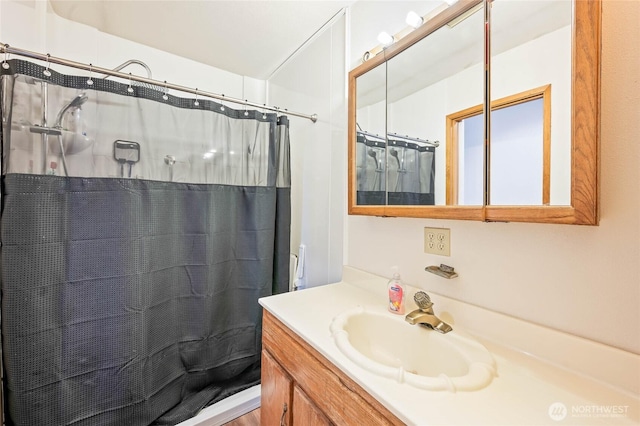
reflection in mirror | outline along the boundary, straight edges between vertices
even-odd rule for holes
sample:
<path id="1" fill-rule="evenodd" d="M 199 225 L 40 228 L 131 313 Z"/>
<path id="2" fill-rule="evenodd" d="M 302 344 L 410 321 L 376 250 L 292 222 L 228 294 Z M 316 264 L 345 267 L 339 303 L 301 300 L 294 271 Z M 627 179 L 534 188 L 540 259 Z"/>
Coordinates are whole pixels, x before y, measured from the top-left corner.
<path id="1" fill-rule="evenodd" d="M 490 193 L 493 204 L 528 205 L 549 205 L 550 135 L 550 100 L 551 86 L 548 85 L 494 101 L 491 106 L 492 113 L 491 132 L 491 171 Z M 482 139 L 482 119 L 483 104 L 447 116 L 448 144 L 456 148 L 449 160 L 448 167 L 458 179 L 457 185 L 448 185 L 447 201 L 453 200 L 452 204 L 470 204 L 482 202 L 482 182 L 483 170 L 477 166 L 484 156 L 484 143 Z"/>
<path id="2" fill-rule="evenodd" d="M 447 157 L 447 205 L 478 205 L 483 204 L 484 178 L 484 146 L 483 131 L 484 127 L 483 104 L 476 107 L 447 115 L 447 145 L 449 149 Z"/>
<path id="3" fill-rule="evenodd" d="M 529 0 L 523 1 L 493 0 L 491 11 L 491 101 L 492 105 L 490 147 L 490 178 L 489 205 L 571 205 L 571 147 L 572 9 L 572 2 L 564 0 Z M 535 101 L 512 105 L 508 108 L 494 108 L 497 101 L 530 91 L 534 88 L 545 88 L 547 94 Z"/>
<path id="4" fill-rule="evenodd" d="M 550 96 L 551 86 L 546 86 L 529 93 L 501 100 L 492 106 L 491 139 L 491 185 L 490 189 L 491 203 L 499 205 L 548 205 L 550 196 L 549 178 L 550 174 L 550 139 Z"/>
<path id="5" fill-rule="evenodd" d="M 389 133 L 387 137 L 388 145 L 387 155 L 388 159 L 387 175 L 389 183 L 387 205 L 434 205 L 435 152 L 440 143 Z"/>
<path id="6" fill-rule="evenodd" d="M 420 173 L 411 176 L 411 185 L 421 191 L 412 197 L 433 205 L 457 204 L 482 205 L 482 199 L 469 199 L 465 198 L 447 199 L 447 186 L 464 180 L 459 176 L 447 176 L 447 156 L 451 149 L 448 136 L 447 116 L 454 112 L 482 103 L 484 99 L 483 33 L 484 29 L 482 6 L 481 2 L 478 6 L 461 15 L 388 61 L 387 66 L 387 132 L 430 141 L 419 145 L 431 156 L 423 158 L 430 163 L 420 166 Z M 461 173 L 468 172 L 468 177 L 482 191 L 483 155 L 465 161 L 466 166 L 457 168 Z M 388 160 L 389 170 L 389 182 L 392 186 L 398 181 L 403 182 L 405 189 L 409 186 L 408 174 L 404 179 L 396 179 L 399 162 L 391 156 Z M 482 140 L 483 129 L 481 117 L 479 127 L 468 126 L 469 132 L 473 129 L 479 132 L 475 136 Z M 390 199 L 390 204 L 402 204 L 394 200 Z M 472 169 L 480 173 L 473 174 Z"/>
<path id="7" fill-rule="evenodd" d="M 386 143 L 386 122 L 385 118 L 386 100 L 386 67 L 384 63 L 374 69 L 356 78 L 356 124 L 357 128 L 355 153 L 356 159 L 356 172 L 357 194 L 356 201 L 358 205 L 386 205 L 386 166 L 387 162 Z"/>

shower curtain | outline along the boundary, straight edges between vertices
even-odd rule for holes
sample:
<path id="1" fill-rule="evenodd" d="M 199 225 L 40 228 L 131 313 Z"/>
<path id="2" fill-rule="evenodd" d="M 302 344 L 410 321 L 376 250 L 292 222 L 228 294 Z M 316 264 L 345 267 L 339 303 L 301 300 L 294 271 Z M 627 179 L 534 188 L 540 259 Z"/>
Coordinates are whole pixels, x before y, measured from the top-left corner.
<path id="1" fill-rule="evenodd" d="M 175 424 L 196 414 L 202 407 L 260 382 L 261 310 L 256 299 L 288 290 L 290 215 L 289 135 L 287 118 L 252 110 L 234 109 L 213 101 L 175 96 L 158 87 L 146 87 L 87 76 L 65 75 L 26 61 L 10 60 L 10 69 L 1 69 L 2 147 L 1 300 L 5 409 L 8 425 L 128 425 Z"/>
<path id="2" fill-rule="evenodd" d="M 435 205 L 435 147 L 415 142 L 408 142 L 389 135 L 385 138 L 372 136 L 357 132 L 356 144 L 357 192 L 357 205 Z"/>

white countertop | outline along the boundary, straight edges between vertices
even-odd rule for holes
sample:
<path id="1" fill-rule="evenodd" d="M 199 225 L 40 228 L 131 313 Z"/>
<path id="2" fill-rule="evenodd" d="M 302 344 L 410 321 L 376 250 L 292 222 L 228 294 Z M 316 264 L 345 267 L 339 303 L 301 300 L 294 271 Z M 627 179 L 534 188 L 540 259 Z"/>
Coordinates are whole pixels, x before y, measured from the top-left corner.
<path id="1" fill-rule="evenodd" d="M 374 375 L 352 362 L 337 349 L 329 329 L 333 318 L 358 305 L 392 315 L 386 311 L 386 279 L 346 267 L 342 282 L 260 299 L 261 305 L 360 385 L 405 423 L 413 425 L 640 425 L 640 356 L 582 339 L 430 293 L 436 314 L 455 327 L 461 327 L 485 345 L 495 358 L 499 375 L 486 388 L 472 392 L 426 391 Z M 549 410 L 559 406 L 566 408 L 566 416 L 560 420 L 553 420 Z M 412 290 L 407 296 L 407 313 L 415 308 Z M 571 366 L 572 371 L 562 366 Z"/>

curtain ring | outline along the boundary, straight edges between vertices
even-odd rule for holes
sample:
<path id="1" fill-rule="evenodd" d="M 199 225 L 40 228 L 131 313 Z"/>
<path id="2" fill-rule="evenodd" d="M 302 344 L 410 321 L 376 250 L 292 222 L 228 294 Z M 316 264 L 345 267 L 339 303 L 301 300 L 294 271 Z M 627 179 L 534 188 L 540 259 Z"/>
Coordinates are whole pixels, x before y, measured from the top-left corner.
<path id="1" fill-rule="evenodd" d="M 47 64 L 46 68 L 43 72 L 43 73 L 45 76 L 49 77 L 52 75 L 50 69 L 50 54 L 47 53 Z"/>
<path id="2" fill-rule="evenodd" d="M 129 73 L 129 85 L 127 89 L 127 90 L 129 93 L 133 93 L 134 91 L 133 86 L 132 88 L 132 84 L 131 73 Z"/>
<path id="3" fill-rule="evenodd" d="M 9 55 L 8 51 L 6 49 L 10 46 L 7 44 L 5 44 L 4 47 L 5 52 L 4 50 L 5 55 L 4 56 L 4 60 L 2 63 L 2 68 L 6 70 L 10 68 L 10 66 L 7 61 L 8 61 Z"/>
<path id="4" fill-rule="evenodd" d="M 169 98 L 168 93 L 168 89 L 166 79 L 164 82 L 165 86 L 164 89 L 164 93 L 162 97 L 166 102 Z"/>
<path id="5" fill-rule="evenodd" d="M 262 119 L 266 119 L 267 118 L 266 109 L 266 104 L 263 104 L 263 110 Z"/>
<path id="6" fill-rule="evenodd" d="M 196 88 L 195 91 L 195 97 L 194 106 L 199 106 L 200 104 L 198 100 L 198 88 Z"/>
<path id="7" fill-rule="evenodd" d="M 245 98 L 245 103 L 244 116 L 248 116 L 249 115 L 247 102 L 248 102 Z"/>
<path id="8" fill-rule="evenodd" d="M 221 111 L 225 111 L 225 106 L 222 104 L 221 103 L 220 109 Z M 224 94 L 220 95 L 224 98 L 225 96 Z"/>
<path id="9" fill-rule="evenodd" d="M 92 79 L 92 65 L 90 62 L 89 67 L 89 77 L 87 81 L 86 82 L 87 85 L 91 86 L 95 83 L 94 82 Z"/>

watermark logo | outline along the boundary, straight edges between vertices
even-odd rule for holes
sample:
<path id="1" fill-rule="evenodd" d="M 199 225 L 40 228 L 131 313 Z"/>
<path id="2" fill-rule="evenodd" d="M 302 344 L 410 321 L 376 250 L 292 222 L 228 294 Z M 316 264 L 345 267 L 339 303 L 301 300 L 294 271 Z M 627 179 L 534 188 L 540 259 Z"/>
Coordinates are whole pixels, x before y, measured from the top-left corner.
<path id="1" fill-rule="evenodd" d="M 628 405 L 574 405 L 569 408 L 564 404 L 560 402 L 555 402 L 550 405 L 548 409 L 548 415 L 553 420 L 559 422 L 569 416 L 573 418 L 622 418 L 627 416 Z"/>
<path id="2" fill-rule="evenodd" d="M 565 419 L 568 413 L 568 409 L 563 403 L 559 402 L 555 402 L 549 406 L 548 413 L 550 418 L 555 421 L 561 421 Z"/>

